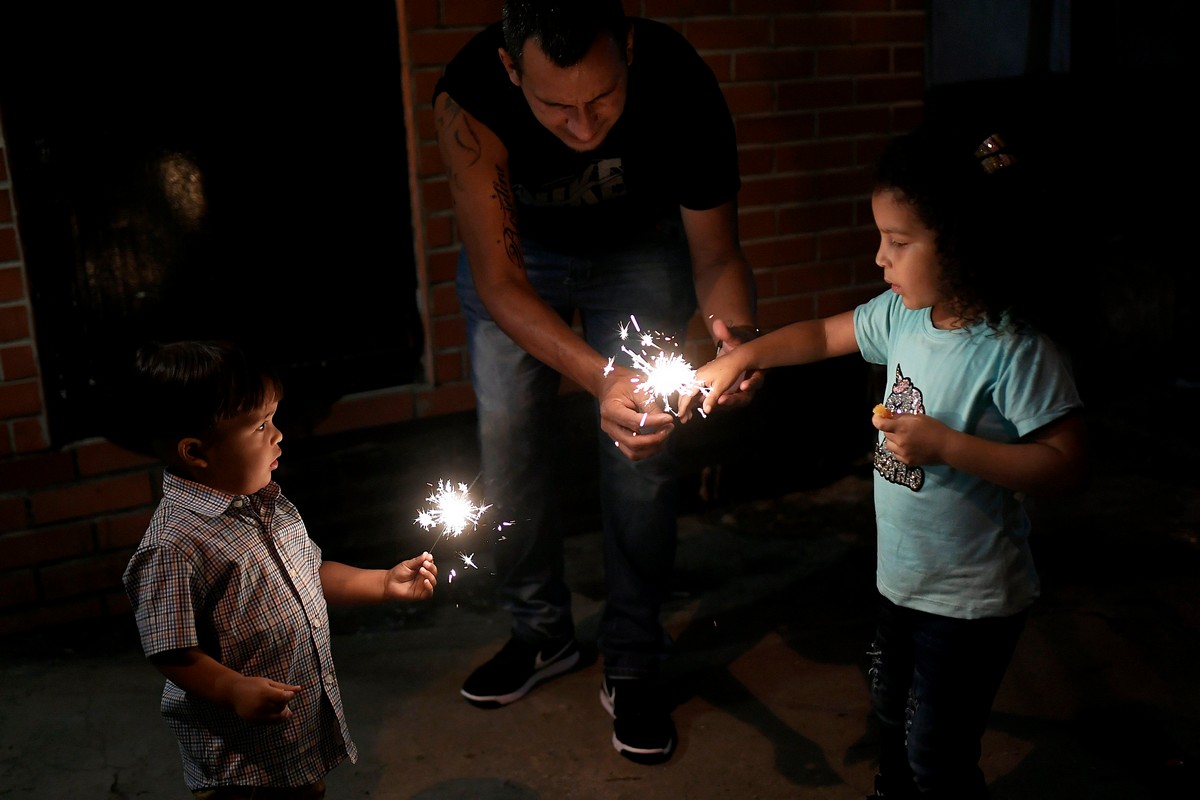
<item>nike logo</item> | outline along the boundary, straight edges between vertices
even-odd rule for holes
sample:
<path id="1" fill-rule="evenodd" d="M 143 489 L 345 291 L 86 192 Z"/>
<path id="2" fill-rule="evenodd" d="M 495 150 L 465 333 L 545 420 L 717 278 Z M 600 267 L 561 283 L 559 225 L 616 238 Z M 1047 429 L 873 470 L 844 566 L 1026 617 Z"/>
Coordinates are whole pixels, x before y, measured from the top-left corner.
<path id="1" fill-rule="evenodd" d="M 543 659 L 541 651 L 536 654 L 534 663 L 535 671 L 538 671 L 561 658 L 571 646 L 571 642 L 568 642 L 563 648 L 548 659 Z"/>

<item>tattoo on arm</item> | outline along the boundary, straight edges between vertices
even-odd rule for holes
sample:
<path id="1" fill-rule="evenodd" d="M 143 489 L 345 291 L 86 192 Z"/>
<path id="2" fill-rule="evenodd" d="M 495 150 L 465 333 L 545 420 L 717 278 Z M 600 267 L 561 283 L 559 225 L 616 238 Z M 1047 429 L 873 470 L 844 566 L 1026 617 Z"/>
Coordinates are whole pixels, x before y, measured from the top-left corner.
<path id="1" fill-rule="evenodd" d="M 504 169 L 498 167 L 497 178 L 493 185 L 496 197 L 501 206 L 504 219 L 503 230 L 503 245 L 510 262 L 520 270 L 524 270 L 523 254 L 518 231 L 515 205 L 510 182 Z"/>

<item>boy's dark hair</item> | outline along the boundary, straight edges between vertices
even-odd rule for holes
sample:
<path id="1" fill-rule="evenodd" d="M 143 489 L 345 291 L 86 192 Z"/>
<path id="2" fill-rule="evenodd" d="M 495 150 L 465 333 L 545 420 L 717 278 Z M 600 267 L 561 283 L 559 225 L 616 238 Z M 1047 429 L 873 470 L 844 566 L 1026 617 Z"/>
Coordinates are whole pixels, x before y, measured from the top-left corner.
<path id="1" fill-rule="evenodd" d="M 955 310 L 969 322 L 983 321 L 997 329 L 1006 311 L 1014 322 L 1034 322 L 1022 307 L 1022 297 L 1036 290 L 1027 283 L 1028 265 L 1037 260 L 1038 252 L 1033 241 L 1034 218 L 1029 213 L 1031 198 L 1022 195 L 1022 177 L 1027 167 L 1002 131 L 933 126 L 929 124 L 891 140 L 877 164 L 874 189 L 896 192 L 898 199 L 910 206 L 924 225 L 934 232 L 942 278 L 942 292 L 958 301 Z"/>
<path id="2" fill-rule="evenodd" d="M 502 24 L 505 46 L 517 69 L 521 71 L 525 42 L 534 39 L 553 63 L 561 68 L 576 65 L 588 53 L 599 34 L 606 31 L 618 45 L 623 47 L 630 26 L 620 0 L 506 0 L 503 7 Z"/>
<path id="3" fill-rule="evenodd" d="M 168 343 L 151 342 L 140 347 L 136 353 L 132 386 L 133 400 L 143 432 L 140 438 L 143 450 L 168 461 L 174 457 L 174 447 L 179 440 L 189 437 L 205 437 L 217 423 L 261 406 L 273 396 L 277 401 L 281 394 L 280 380 L 272 369 L 248 352 L 228 341 L 179 341 Z"/>

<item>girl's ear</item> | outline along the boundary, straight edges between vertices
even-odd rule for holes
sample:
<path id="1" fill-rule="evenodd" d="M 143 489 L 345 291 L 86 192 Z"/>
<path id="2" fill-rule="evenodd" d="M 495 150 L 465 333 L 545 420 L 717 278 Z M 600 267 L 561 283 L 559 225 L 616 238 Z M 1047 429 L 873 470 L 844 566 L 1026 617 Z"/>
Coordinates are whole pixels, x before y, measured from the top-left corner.
<path id="1" fill-rule="evenodd" d="M 177 441 L 176 452 L 182 465 L 189 470 L 200 469 L 208 466 L 204 453 L 203 443 L 199 438 L 190 437 Z"/>

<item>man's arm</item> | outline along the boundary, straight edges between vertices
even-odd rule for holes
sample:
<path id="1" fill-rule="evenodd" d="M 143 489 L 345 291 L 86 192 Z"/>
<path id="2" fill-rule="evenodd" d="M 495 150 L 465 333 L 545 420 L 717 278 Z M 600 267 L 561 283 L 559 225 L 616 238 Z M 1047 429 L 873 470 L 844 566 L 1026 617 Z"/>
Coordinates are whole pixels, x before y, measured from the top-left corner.
<path id="1" fill-rule="evenodd" d="M 721 348 L 718 352 L 726 352 L 757 335 L 756 297 L 752 270 L 740 247 L 736 202 L 731 201 L 713 209 L 700 211 L 683 208 L 681 212 L 692 261 L 694 281 L 700 312 L 713 339 Z M 747 374 L 743 381 L 717 400 L 722 405 L 745 405 L 763 382 L 763 371 L 756 370 Z"/>
<path id="2" fill-rule="evenodd" d="M 440 153 L 449 177 L 459 236 L 469 255 L 476 290 L 494 320 L 523 349 L 597 396 L 601 393 L 606 358 L 589 347 L 534 290 L 526 277 L 515 216 L 515 208 L 507 166 L 507 151 L 496 135 L 462 108 L 445 92 L 437 97 L 434 104 L 436 129 Z"/>

